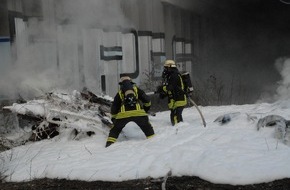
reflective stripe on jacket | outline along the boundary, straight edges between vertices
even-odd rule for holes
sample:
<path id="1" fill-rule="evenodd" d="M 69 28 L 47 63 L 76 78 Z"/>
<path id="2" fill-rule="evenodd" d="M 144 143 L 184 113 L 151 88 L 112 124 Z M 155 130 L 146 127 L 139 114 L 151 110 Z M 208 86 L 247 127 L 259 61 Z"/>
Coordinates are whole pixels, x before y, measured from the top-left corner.
<path id="1" fill-rule="evenodd" d="M 137 102 L 134 107 L 129 107 L 125 106 L 124 101 L 124 94 L 122 90 L 121 90 L 117 93 L 115 97 L 111 108 L 111 112 L 112 118 L 119 119 L 131 117 L 146 116 L 147 116 L 147 114 L 143 108 L 143 106 L 145 107 L 149 107 L 151 106 L 151 102 L 149 98 L 145 93 L 144 91 L 134 86 L 133 88 L 137 101 Z"/>
<path id="2" fill-rule="evenodd" d="M 163 91 L 167 93 L 168 97 L 168 105 L 169 109 L 174 109 L 178 107 L 185 106 L 187 103 L 187 98 L 184 92 L 184 84 L 181 76 L 179 73 L 175 72 L 170 75 L 168 79 L 168 85 L 164 85 L 163 87 Z"/>

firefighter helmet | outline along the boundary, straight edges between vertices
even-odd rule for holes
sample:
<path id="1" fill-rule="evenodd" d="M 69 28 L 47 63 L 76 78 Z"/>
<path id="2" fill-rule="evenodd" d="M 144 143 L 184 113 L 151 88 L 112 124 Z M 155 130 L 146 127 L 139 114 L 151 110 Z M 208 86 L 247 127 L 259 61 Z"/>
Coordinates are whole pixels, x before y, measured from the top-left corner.
<path id="1" fill-rule="evenodd" d="M 124 76 L 120 78 L 119 84 L 120 84 L 127 80 L 131 82 L 132 82 L 132 79 L 128 76 Z"/>
<path id="2" fill-rule="evenodd" d="M 172 67 L 176 68 L 176 66 L 175 61 L 171 60 L 166 60 L 164 64 L 164 67 Z"/>

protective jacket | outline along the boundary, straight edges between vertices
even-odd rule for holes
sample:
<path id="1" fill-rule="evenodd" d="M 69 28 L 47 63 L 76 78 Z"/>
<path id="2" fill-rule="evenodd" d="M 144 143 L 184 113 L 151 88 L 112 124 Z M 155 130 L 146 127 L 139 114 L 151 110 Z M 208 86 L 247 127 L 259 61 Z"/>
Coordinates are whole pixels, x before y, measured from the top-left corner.
<path id="1" fill-rule="evenodd" d="M 119 91 L 114 98 L 114 100 L 111 107 L 111 115 L 113 119 L 121 119 L 125 118 L 143 116 L 147 116 L 147 113 L 151 106 L 151 102 L 149 97 L 146 95 L 144 91 L 140 89 L 135 85 L 134 84 L 133 89 L 136 100 L 136 102 L 132 105 L 127 105 L 125 102 L 125 93 L 123 90 L 119 90 Z"/>
<path id="2" fill-rule="evenodd" d="M 165 77 L 165 79 L 166 79 L 164 84 L 163 85 L 163 90 L 168 96 L 168 105 L 169 109 L 176 109 L 177 107 L 181 107 L 186 105 L 187 103 L 187 98 L 184 89 L 184 84 L 181 76 L 177 69 L 172 69 L 168 71 Z"/>

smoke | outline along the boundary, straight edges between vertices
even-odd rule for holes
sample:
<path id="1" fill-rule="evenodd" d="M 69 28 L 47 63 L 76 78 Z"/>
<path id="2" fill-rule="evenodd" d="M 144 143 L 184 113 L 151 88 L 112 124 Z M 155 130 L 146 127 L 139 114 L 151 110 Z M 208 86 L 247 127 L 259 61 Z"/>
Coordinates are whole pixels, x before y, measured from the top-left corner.
<path id="1" fill-rule="evenodd" d="M 0 81 L 1 94 L 12 99 L 18 98 L 20 95 L 22 98 L 29 99 L 38 96 L 40 96 L 58 86 L 61 85 L 61 78 L 59 78 L 56 68 L 55 43 L 55 31 L 51 30 L 51 26 L 45 25 L 45 21 L 37 21 L 37 19 L 30 19 L 26 24 L 20 19 L 16 22 L 17 28 L 16 35 L 16 39 L 12 46 L 13 63 L 6 67 L 0 67 L 4 72 L 0 77 L 1 83 Z"/>
<path id="2" fill-rule="evenodd" d="M 78 64 L 79 58 L 75 56 L 78 52 L 79 34 L 78 32 L 88 28 L 101 28 L 114 26 L 131 27 L 130 21 L 126 19 L 122 11 L 121 1 L 109 0 L 46 0 L 42 1 L 42 14 L 43 18 L 28 18 L 27 23 L 20 19 L 15 22 L 16 28 L 16 40 L 12 47 L 12 56 L 14 61 L 8 66 L 0 66 L 1 71 L 0 82 L 1 95 L 13 98 L 20 96 L 28 99 L 38 96 L 55 89 L 73 90 L 75 89 L 80 90 L 80 76 L 74 74 L 74 71 L 79 71 Z M 31 5 L 25 4 L 27 8 L 35 6 L 32 4 Z"/>
<path id="3" fill-rule="evenodd" d="M 58 2 L 56 8 L 56 12 L 57 16 L 62 24 L 67 23 L 75 24 L 87 27 L 106 26 L 121 26 L 126 27 L 126 26 L 130 27 L 131 25 L 129 20 L 127 20 L 123 12 L 122 7 L 121 1 L 111 0 L 85 0 L 87 1 L 79 0 L 62 0 Z"/>
<path id="4" fill-rule="evenodd" d="M 280 58 L 276 60 L 275 65 L 280 74 L 282 79 L 278 83 L 279 85 L 277 89 L 276 90 L 277 93 L 274 98 L 276 100 L 289 100 L 290 98 L 290 58 Z"/>

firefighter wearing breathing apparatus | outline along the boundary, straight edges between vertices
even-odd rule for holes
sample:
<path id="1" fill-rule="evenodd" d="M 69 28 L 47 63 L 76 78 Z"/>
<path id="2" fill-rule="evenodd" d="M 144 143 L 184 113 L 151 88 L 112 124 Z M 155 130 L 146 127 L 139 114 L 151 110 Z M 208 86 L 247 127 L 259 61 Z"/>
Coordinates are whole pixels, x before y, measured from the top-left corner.
<path id="1" fill-rule="evenodd" d="M 166 60 L 164 64 L 164 69 L 162 75 L 163 80 L 162 85 L 162 89 L 158 90 L 162 92 L 160 92 L 160 98 L 164 98 L 166 95 L 168 98 L 168 106 L 171 112 L 170 115 L 171 122 L 173 126 L 178 123 L 183 121 L 182 112 L 187 103 L 187 99 L 185 91 L 185 86 L 182 77 L 177 68 L 175 61 L 171 60 Z"/>
<path id="2" fill-rule="evenodd" d="M 132 121 L 136 123 L 140 128 L 143 132 L 147 138 L 151 138 L 155 134 L 152 126 L 149 121 L 147 113 L 151 106 L 151 102 L 149 98 L 144 91 L 137 87 L 135 83 L 131 79 L 131 78 L 127 76 L 122 76 L 119 83 L 120 89 L 114 98 L 111 108 L 111 119 L 113 123 L 113 126 L 110 131 L 109 135 L 107 139 L 106 146 L 107 147 L 114 143 L 117 139 L 122 130 L 126 125 L 128 123 Z"/>

